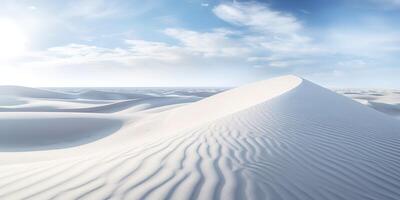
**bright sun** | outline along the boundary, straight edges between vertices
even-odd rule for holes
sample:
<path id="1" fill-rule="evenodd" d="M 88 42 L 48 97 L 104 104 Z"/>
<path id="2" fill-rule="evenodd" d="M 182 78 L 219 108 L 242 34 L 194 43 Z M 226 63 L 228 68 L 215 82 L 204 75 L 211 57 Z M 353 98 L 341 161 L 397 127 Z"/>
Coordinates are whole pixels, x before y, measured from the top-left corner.
<path id="1" fill-rule="evenodd" d="M 6 19 L 0 19 L 0 60 L 3 59 L 7 59 L 17 57 L 19 56 L 24 52 L 27 40 L 23 30 L 14 22 L 12 20 Z"/>

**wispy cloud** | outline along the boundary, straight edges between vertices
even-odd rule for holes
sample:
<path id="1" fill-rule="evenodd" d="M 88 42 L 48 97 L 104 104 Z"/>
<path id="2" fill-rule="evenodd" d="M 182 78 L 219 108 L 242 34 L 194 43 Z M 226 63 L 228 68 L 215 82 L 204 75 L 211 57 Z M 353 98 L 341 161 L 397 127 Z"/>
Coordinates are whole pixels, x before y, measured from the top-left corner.
<path id="1" fill-rule="evenodd" d="M 73 18 L 81 18 L 85 19 L 98 20 L 108 18 L 117 18 L 131 16 L 138 16 L 146 13 L 152 10 L 153 8 L 158 6 L 162 1 L 157 2 L 153 0 L 146 1 L 134 0 L 129 1 L 117 0 L 110 1 L 108 0 L 82 0 L 78 1 L 68 1 L 59 5 L 63 5 L 60 9 L 58 13 L 54 13 L 55 15 L 64 19 Z M 132 5 L 134 5 L 134 9 L 130 9 Z"/>
<path id="2" fill-rule="evenodd" d="M 202 33 L 183 29 L 173 29 L 169 28 L 164 31 L 164 33 L 176 39 L 181 43 L 183 48 L 195 54 L 200 54 L 204 56 L 241 56 L 249 52 L 250 50 L 236 40 L 229 37 L 231 35 L 236 34 L 228 30 L 220 29 L 215 30 L 211 32 L 206 32 Z"/>
<path id="3" fill-rule="evenodd" d="M 168 62 L 191 59 L 195 57 L 201 58 L 220 57 L 227 59 L 243 59 L 249 66 L 290 67 L 309 65 L 322 59 L 336 55 L 343 55 L 366 56 L 372 54 L 376 55 L 378 51 L 397 51 L 396 46 L 400 43 L 396 34 L 370 35 L 360 33 L 343 33 L 339 30 L 335 30 L 326 34 L 325 41 L 317 43 L 312 38 L 303 33 L 304 27 L 301 21 L 293 15 L 271 9 L 268 5 L 257 3 L 229 3 L 216 6 L 213 10 L 215 16 L 238 28 L 220 28 L 202 32 L 180 28 L 168 28 L 162 31 L 165 35 L 177 40 L 178 44 L 173 45 L 168 43 L 142 40 L 125 40 L 126 47 L 121 47 L 112 49 L 92 45 L 72 44 L 64 46 L 50 48 L 43 53 L 47 59 L 57 63 L 68 62 L 84 62 L 109 61 L 134 64 L 135 61 L 148 59 L 147 63 L 151 63 L 151 60 Z M 88 7 L 83 6 L 81 14 L 98 13 L 109 4 L 105 0 L 87 1 Z M 112 9 L 103 13 L 111 13 Z M 167 15 L 166 20 L 170 19 Z"/>
<path id="4" fill-rule="evenodd" d="M 98 18 L 109 17 L 115 15 L 119 13 L 120 9 L 117 5 L 112 2 L 114 1 L 98 0 L 83 0 L 81 1 L 68 3 L 65 10 L 63 14 L 68 17 L 75 17 L 94 18 Z"/>
<path id="5" fill-rule="evenodd" d="M 327 33 L 327 38 L 329 41 L 323 45 L 328 46 L 337 53 L 350 55 L 370 57 L 377 57 L 386 56 L 391 54 L 400 52 L 400 32 L 397 31 L 390 28 L 385 28 L 381 27 L 381 32 L 372 30 L 364 29 L 361 30 L 338 28 Z"/>
<path id="6" fill-rule="evenodd" d="M 389 9 L 396 9 L 400 8 L 400 0 L 368 0 L 373 3 L 374 3 L 374 4 L 379 6 L 380 8 Z"/>
<path id="7" fill-rule="evenodd" d="M 78 44 L 74 43 L 62 46 L 48 48 L 47 50 L 30 54 L 31 66 L 55 65 L 53 66 L 96 64 L 103 66 L 105 62 L 134 68 L 140 66 L 189 66 L 200 65 L 205 62 L 211 62 L 217 65 L 224 65 L 229 62 L 235 62 L 239 60 L 243 67 L 259 66 L 272 67 L 288 67 L 312 62 L 311 55 L 321 51 L 314 45 L 309 37 L 302 35 L 299 31 L 303 28 L 300 22 L 295 17 L 285 13 L 274 11 L 265 5 L 248 3 L 242 4 L 236 3 L 234 4 L 221 4 L 213 9 L 216 16 L 238 27 L 237 29 L 227 28 L 217 28 L 210 31 L 201 32 L 182 28 L 168 28 L 162 31 L 167 36 L 178 41 L 177 45 L 163 42 L 135 39 L 126 40 L 125 45 L 117 48 L 107 48 L 94 45 Z M 243 26 L 249 31 L 241 30 Z M 275 19 L 279 22 L 278 28 Z"/>
<path id="8" fill-rule="evenodd" d="M 160 16 L 155 18 L 162 23 L 162 24 L 170 26 L 176 26 L 180 24 L 181 22 L 177 17 L 170 15 L 163 15 L 165 16 Z"/>
<path id="9" fill-rule="evenodd" d="M 348 71 L 366 71 L 379 65 L 387 70 L 391 66 L 397 66 L 398 60 L 397 56 L 400 51 L 400 28 L 377 20 L 371 23 L 371 16 L 366 20 L 369 26 L 361 24 L 329 24 L 322 28 L 315 28 L 305 21 L 309 17 L 316 15 L 313 11 L 297 9 L 296 13 L 274 9 L 268 4 L 253 2 L 222 3 L 218 5 L 205 3 L 193 6 L 197 11 L 201 10 L 201 15 L 195 17 L 208 17 L 207 23 L 195 23 L 195 18 L 186 19 L 182 17 L 187 11 L 145 14 L 143 18 L 119 18 L 147 12 L 153 8 L 156 1 L 125 1 L 85 0 L 77 2 L 67 1 L 62 4 L 63 9 L 59 10 L 60 4 L 53 5 L 55 9 L 50 9 L 39 2 L 35 11 L 26 12 L 31 4 L 17 4 L 24 9 L 25 18 L 34 18 L 42 24 L 38 32 L 45 44 L 28 52 L 20 58 L 6 63 L 1 72 L 0 79 L 7 78 L 6 74 L 15 69 L 45 68 L 51 71 L 82 70 L 89 69 L 93 71 L 98 68 L 111 73 L 121 70 L 148 70 L 153 69 L 155 73 L 169 71 L 183 74 L 187 71 L 196 70 L 209 74 L 214 69 L 229 69 L 221 73 L 237 70 L 241 81 L 243 74 L 253 72 L 268 74 L 276 72 L 282 73 L 315 74 L 342 74 Z M 0 10 L 9 15 L 15 11 L 14 1 L 8 1 L 10 5 Z M 383 0 L 382 4 L 394 6 L 398 2 L 394 0 Z M 120 19 L 124 19 L 124 24 L 116 24 Z M 155 26 L 162 30 L 154 30 Z M 262 77 L 258 74 L 253 77 Z"/>
<path id="10" fill-rule="evenodd" d="M 287 13 L 272 10 L 267 6 L 261 4 L 255 3 L 233 3 L 229 4 L 223 4 L 219 5 L 213 9 L 213 12 L 220 18 L 230 23 L 241 26 L 246 26 L 257 31 L 261 31 L 267 33 L 280 34 L 284 34 L 291 35 L 297 33 L 302 27 L 301 23 L 293 16 Z"/>
<path id="11" fill-rule="evenodd" d="M 125 65 L 135 67 L 135 65 L 144 61 L 149 62 L 161 62 L 172 63 L 178 61 L 185 54 L 180 47 L 170 45 L 160 42 L 153 42 L 141 40 L 125 40 L 127 47 L 123 48 L 108 48 L 89 45 L 77 44 L 70 44 L 65 46 L 53 47 L 41 52 L 39 52 L 30 55 L 31 60 L 30 65 L 40 66 L 47 65 L 72 65 L 70 64 L 83 65 L 89 63 L 94 63 L 111 62 Z"/>
<path id="12" fill-rule="evenodd" d="M 297 66 L 301 64 L 312 62 L 310 56 L 316 54 L 320 54 L 325 51 L 320 47 L 313 43 L 312 39 L 301 32 L 304 28 L 301 22 L 294 16 L 290 14 L 273 10 L 265 4 L 255 3 L 232 3 L 228 4 L 221 4 L 213 9 L 214 13 L 220 18 L 225 21 L 241 28 L 247 28 L 250 32 L 246 34 L 241 38 L 241 42 L 251 47 L 253 54 L 247 60 L 253 63 L 257 66 L 284 67 Z"/>

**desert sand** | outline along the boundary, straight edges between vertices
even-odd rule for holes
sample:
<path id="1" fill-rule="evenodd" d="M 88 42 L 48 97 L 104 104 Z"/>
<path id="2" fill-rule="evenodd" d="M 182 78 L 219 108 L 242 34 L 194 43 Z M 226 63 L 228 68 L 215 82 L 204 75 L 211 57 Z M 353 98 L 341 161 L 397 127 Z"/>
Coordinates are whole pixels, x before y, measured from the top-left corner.
<path id="1" fill-rule="evenodd" d="M 93 90 L 74 92 L 55 91 L 14 86 L 0 86 L 0 199 L 212 199 L 350 199 L 400 200 L 400 122 L 396 118 L 308 81 L 299 77 L 289 75 L 258 82 L 228 90 L 198 91 L 183 90 L 156 92 L 138 92 L 134 93 Z"/>
<path id="2" fill-rule="evenodd" d="M 400 119 L 400 90 L 392 89 L 334 89 L 334 91 L 349 97 L 363 104 L 379 111 L 395 117 Z"/>

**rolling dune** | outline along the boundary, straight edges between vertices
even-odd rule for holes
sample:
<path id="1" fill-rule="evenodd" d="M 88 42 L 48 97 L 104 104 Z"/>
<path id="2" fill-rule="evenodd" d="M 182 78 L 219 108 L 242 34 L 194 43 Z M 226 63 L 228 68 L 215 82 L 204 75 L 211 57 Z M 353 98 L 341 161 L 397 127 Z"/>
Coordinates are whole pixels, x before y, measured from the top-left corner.
<path id="1" fill-rule="evenodd" d="M 3 113 L 0 117 L 0 147 L 0 151 L 8 151 L 12 152 L 53 149 L 57 149 L 74 146 L 78 146 L 93 141 L 111 134 L 120 128 L 123 123 L 121 120 L 105 118 L 97 115 L 82 115 L 78 114 L 70 115 L 63 114 L 31 113 Z"/>
<path id="2" fill-rule="evenodd" d="M 15 152 L 1 152 L 0 157 L 3 161 L 0 165 L 0 199 L 267 199 L 277 200 L 282 199 L 359 199 L 400 200 L 400 123 L 396 120 L 350 99 L 295 76 L 285 76 L 251 84 L 214 95 L 205 99 L 141 117 L 131 118 L 130 113 L 102 114 L 104 119 L 118 119 L 124 124 L 110 135 L 87 144 L 63 149 L 30 152 L 29 156 L 55 152 L 58 157 L 46 160 L 33 160 L 23 163 L 12 163 L 10 157 L 20 154 Z M 16 120 L 26 119 L 26 132 L 22 131 L 23 137 L 15 139 L 30 139 L 28 118 L 17 116 Z M 59 121 L 59 126 L 68 126 L 82 127 L 79 123 L 91 124 L 84 120 L 74 125 Z M 77 153 L 70 157 L 71 151 L 81 152 L 85 148 L 91 148 L 95 154 Z M 54 132 L 42 128 L 37 129 L 41 137 Z M 99 128 L 109 126 L 103 121 L 98 121 Z M 7 134 L 13 134 L 17 129 L 12 127 Z M 67 130 L 54 124 L 54 129 Z M 92 115 L 101 115 L 86 113 L 86 120 Z M 6 144 L 0 143 L 0 149 Z M 83 128 L 81 133 L 88 133 Z M 4 159 L 10 159 L 9 163 Z"/>
<path id="3" fill-rule="evenodd" d="M 57 92 L 41 89 L 31 88 L 19 86 L 0 86 L 0 95 L 5 95 L 19 97 L 43 98 L 62 99 L 71 99 L 76 97 L 74 95 Z"/>

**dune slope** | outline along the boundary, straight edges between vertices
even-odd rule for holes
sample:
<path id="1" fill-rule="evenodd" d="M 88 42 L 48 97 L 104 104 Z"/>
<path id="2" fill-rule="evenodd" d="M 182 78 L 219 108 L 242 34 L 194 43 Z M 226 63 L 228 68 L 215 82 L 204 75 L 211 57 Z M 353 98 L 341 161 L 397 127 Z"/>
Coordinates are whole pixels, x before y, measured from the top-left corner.
<path id="1" fill-rule="evenodd" d="M 3 113 L 0 117 L 0 152 L 9 152 L 32 151 L 51 149 L 58 149 L 80 145 L 91 142 L 109 135 L 121 128 L 123 122 L 119 120 L 106 118 L 96 115 L 65 114 L 45 113 Z"/>
<path id="2" fill-rule="evenodd" d="M 203 100 L 159 114 L 159 116 L 150 118 L 140 125 L 133 124 L 126 127 L 132 134 L 139 131 L 151 133 L 154 139 L 151 143 L 130 146 L 116 152 L 98 149 L 104 153 L 88 157 L 83 155 L 66 160 L 56 160 L 19 165 L 0 165 L 0 198 L 11 199 L 217 199 L 391 199 L 400 199 L 400 125 L 397 121 L 363 105 L 318 86 L 306 80 L 291 75 L 249 85 L 219 94 Z M 151 125 L 157 131 L 151 130 Z"/>

